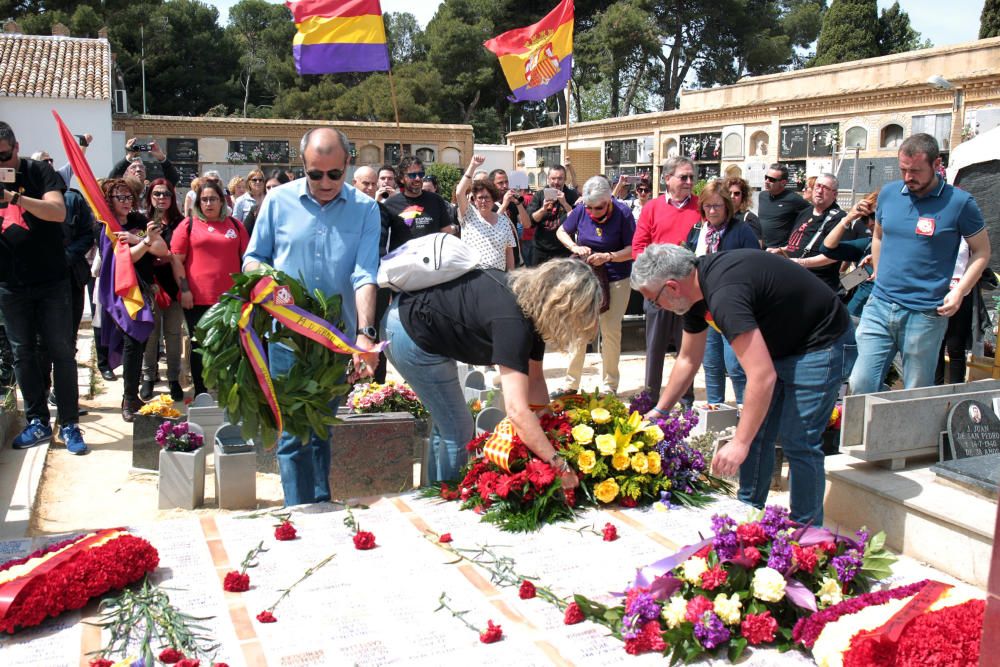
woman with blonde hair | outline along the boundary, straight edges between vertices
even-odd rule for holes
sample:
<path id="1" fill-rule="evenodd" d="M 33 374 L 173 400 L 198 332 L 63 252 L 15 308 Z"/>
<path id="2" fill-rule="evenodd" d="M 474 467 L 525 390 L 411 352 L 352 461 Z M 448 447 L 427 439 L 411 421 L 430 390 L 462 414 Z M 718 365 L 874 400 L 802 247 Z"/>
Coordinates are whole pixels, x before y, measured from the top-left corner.
<path id="1" fill-rule="evenodd" d="M 247 181 L 241 176 L 235 176 L 228 182 L 228 189 L 235 205 L 235 200 L 247 193 Z"/>
<path id="2" fill-rule="evenodd" d="M 456 361 L 477 365 L 496 365 L 499 369 L 506 412 L 524 443 L 537 456 L 557 469 L 565 489 L 578 486 L 578 478 L 550 445 L 531 406 L 549 403 L 542 365 L 546 343 L 564 351 L 595 336 L 602 294 L 598 279 L 586 263 L 570 258 L 551 260 L 537 267 L 518 269 L 508 273 L 493 269 L 475 270 L 446 283 L 411 293 L 402 293 L 396 296 L 382 321 L 381 339 L 390 342 L 386 354 L 394 367 L 412 387 L 432 416 L 428 478 L 431 482 L 455 480 L 467 457 L 465 446 L 474 436 L 474 426 L 457 373 Z"/>
<path id="3" fill-rule="evenodd" d="M 245 223 L 248 213 L 262 202 L 265 194 L 265 177 L 263 172 L 259 169 L 254 169 L 246 176 L 246 183 L 247 189 L 245 193 L 235 199 L 232 216 Z"/>

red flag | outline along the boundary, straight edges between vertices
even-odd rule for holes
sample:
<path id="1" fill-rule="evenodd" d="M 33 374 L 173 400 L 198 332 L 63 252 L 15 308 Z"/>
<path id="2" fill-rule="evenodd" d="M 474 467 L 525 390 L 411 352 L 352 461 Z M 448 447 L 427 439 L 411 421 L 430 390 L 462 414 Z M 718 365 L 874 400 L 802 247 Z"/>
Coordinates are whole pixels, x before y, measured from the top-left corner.
<path id="1" fill-rule="evenodd" d="M 131 258 L 129 246 L 123 243 L 118 243 L 114 233 L 123 230 L 112 212 L 74 135 L 70 132 L 57 112 L 53 111 L 58 127 L 61 141 L 73 171 L 80 185 L 80 191 L 92 210 L 96 219 L 104 225 L 105 233 L 113 245 L 116 259 L 114 281 L 114 293 L 121 298 L 130 317 L 134 320 L 145 305 Z"/>

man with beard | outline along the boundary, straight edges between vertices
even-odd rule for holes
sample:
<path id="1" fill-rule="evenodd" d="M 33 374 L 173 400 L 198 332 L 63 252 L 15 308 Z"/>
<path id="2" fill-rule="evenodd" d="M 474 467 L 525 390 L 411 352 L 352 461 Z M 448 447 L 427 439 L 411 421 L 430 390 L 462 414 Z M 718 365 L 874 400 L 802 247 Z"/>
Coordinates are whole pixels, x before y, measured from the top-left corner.
<path id="1" fill-rule="evenodd" d="M 527 211 L 536 229 L 534 240 L 534 260 L 536 265 L 541 264 L 550 259 L 560 257 L 567 257 L 571 254 L 559 240 L 556 233 L 567 216 L 572 210 L 579 195 L 576 190 L 566 186 L 567 168 L 562 165 L 554 165 L 549 170 L 547 176 L 547 187 L 537 193 L 534 197 Z"/>
<path id="2" fill-rule="evenodd" d="M 831 174 L 824 174 L 815 181 L 813 191 L 812 208 L 805 209 L 800 213 L 793 226 L 793 230 L 786 245 L 782 248 L 769 249 L 770 253 L 780 251 L 796 263 L 808 269 L 827 284 L 836 293 L 840 292 L 839 270 L 840 262 L 832 259 L 821 253 L 824 239 L 847 214 L 836 203 L 839 184 L 835 176 Z"/>
<path id="3" fill-rule="evenodd" d="M 437 193 L 423 191 L 423 179 L 425 175 L 423 162 L 418 157 L 404 157 L 399 166 L 399 171 L 403 184 L 402 191 L 386 199 L 384 206 L 390 214 L 388 233 L 387 250 L 392 251 L 411 239 L 438 232 L 457 233 L 457 229 L 453 223 L 448 205 Z"/>

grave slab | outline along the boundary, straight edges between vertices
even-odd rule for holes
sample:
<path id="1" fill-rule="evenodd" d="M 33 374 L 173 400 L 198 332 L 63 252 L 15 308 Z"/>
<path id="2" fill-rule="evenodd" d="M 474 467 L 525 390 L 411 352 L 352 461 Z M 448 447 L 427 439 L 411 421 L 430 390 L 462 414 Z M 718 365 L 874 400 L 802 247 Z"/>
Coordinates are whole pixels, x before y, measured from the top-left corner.
<path id="1" fill-rule="evenodd" d="M 984 402 L 973 400 L 967 400 L 957 403 L 948 414 L 948 439 L 952 459 L 961 459 L 1000 453 L 1000 420 Z"/>
<path id="2" fill-rule="evenodd" d="M 1000 455 L 996 454 L 981 456 L 970 457 L 939 463 L 931 467 L 931 471 L 941 478 L 990 498 L 997 499 L 1000 482 Z"/>

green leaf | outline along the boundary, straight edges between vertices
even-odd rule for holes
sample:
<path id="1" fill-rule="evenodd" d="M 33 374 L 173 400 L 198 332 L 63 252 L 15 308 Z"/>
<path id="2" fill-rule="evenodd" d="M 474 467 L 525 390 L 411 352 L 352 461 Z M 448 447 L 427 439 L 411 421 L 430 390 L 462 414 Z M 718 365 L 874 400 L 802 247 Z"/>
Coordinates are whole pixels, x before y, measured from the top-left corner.
<path id="1" fill-rule="evenodd" d="M 728 652 L 728 657 L 730 661 L 735 663 L 741 656 L 747 647 L 748 643 L 745 637 L 738 637 L 730 641 Z"/>

